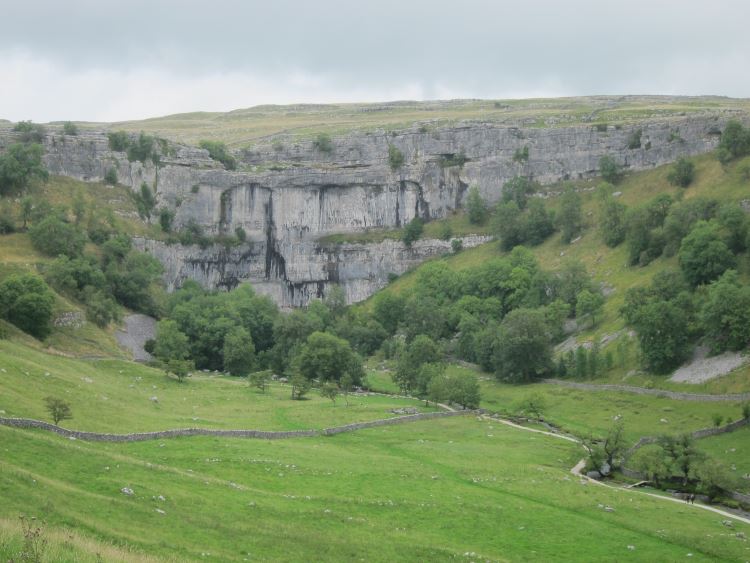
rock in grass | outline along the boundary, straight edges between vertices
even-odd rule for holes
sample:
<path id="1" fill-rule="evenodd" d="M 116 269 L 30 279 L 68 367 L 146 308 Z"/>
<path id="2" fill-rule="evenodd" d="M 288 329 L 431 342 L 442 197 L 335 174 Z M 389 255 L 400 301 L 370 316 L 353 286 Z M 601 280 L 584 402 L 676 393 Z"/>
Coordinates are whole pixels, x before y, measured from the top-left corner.
<path id="1" fill-rule="evenodd" d="M 132 496 L 134 495 L 134 491 L 130 488 L 126 487 L 123 487 L 121 490 L 122 493 L 128 496 Z"/>

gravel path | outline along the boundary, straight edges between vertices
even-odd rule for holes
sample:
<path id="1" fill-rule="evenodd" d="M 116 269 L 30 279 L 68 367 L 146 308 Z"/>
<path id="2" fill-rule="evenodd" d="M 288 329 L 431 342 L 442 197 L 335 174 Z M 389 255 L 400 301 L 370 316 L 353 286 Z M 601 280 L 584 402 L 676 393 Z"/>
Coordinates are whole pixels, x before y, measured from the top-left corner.
<path id="1" fill-rule="evenodd" d="M 131 352 L 134 360 L 143 362 L 148 361 L 153 357 L 143 349 L 146 341 L 155 337 L 156 323 L 155 319 L 146 315 L 140 314 L 134 314 L 127 316 L 124 320 L 124 330 L 117 330 L 115 335 L 119 344 Z"/>
<path id="2" fill-rule="evenodd" d="M 708 357 L 709 348 L 700 346 L 696 348 L 693 357 L 690 362 L 676 370 L 669 381 L 685 383 L 701 383 L 709 380 L 729 373 L 744 364 L 749 358 L 738 352 L 726 352 L 716 356 Z"/>

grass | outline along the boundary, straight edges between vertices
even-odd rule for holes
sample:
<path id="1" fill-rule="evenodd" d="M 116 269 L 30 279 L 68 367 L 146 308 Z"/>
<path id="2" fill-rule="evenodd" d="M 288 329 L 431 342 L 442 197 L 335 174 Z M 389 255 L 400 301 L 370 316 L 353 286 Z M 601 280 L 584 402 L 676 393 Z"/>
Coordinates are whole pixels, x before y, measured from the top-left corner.
<path id="1" fill-rule="evenodd" d="M 414 405 L 414 401 L 380 396 L 351 396 L 349 408 L 340 397 L 335 405 L 312 390 L 305 401 L 291 401 L 289 387 L 273 384 L 263 393 L 253 388 L 242 378 L 196 374 L 183 383 L 167 377 L 162 371 L 128 361 L 114 360 L 86 361 L 72 358 L 56 357 L 13 341 L 0 341 L 0 380 L 0 415 L 50 420 L 44 406 L 44 396 L 56 396 L 70 402 L 74 418 L 61 424 L 66 428 L 117 433 L 192 427 L 234 429 L 287 430 L 321 428 L 394 416 L 390 410 Z"/>
<path id="2" fill-rule="evenodd" d="M 728 466 L 734 468 L 733 472 L 738 478 L 738 489 L 750 493 L 750 480 L 741 478 L 750 474 L 750 427 L 745 427 L 737 431 L 701 439 L 697 443 L 700 449 L 714 458 L 719 459 Z M 721 414 L 721 409 L 716 410 Z"/>
<path id="3" fill-rule="evenodd" d="M 0 459 L 0 515 L 8 519 L 21 512 L 43 516 L 53 527 L 72 527 L 94 540 L 157 556 L 188 560 L 419 560 L 626 560 L 677 561 L 692 553 L 694 561 L 743 560 L 748 552 L 745 542 L 728 535 L 718 516 L 680 505 L 673 505 L 630 492 L 613 491 L 579 483 L 567 471 L 581 453 L 573 444 L 463 417 L 364 431 L 350 435 L 275 442 L 194 438 L 134 444 L 94 444 L 68 441 L 40 432 L 0 429 L 1 444 L 12 454 Z M 136 493 L 129 498 L 119 491 L 127 485 Z M 615 512 L 604 512 L 602 505 L 615 506 Z"/>
<path id="4" fill-rule="evenodd" d="M 211 112 L 194 112 L 138 121 L 111 124 L 111 129 L 123 129 L 135 132 L 144 131 L 182 142 L 196 145 L 202 139 L 221 140 L 234 147 L 250 147 L 269 138 L 276 138 L 283 144 L 294 144 L 298 139 L 310 140 L 322 131 L 332 135 L 341 135 L 352 131 L 385 132 L 415 128 L 425 133 L 435 132 L 437 128 L 467 120 L 473 120 L 531 127 L 551 127 L 573 125 L 593 126 L 593 117 L 598 122 L 621 123 L 640 120 L 657 116 L 665 118 L 698 112 L 748 108 L 746 100 L 699 98 L 621 97 L 602 96 L 574 98 L 512 100 L 462 100 L 421 102 L 409 101 L 361 104 L 291 105 L 286 106 L 266 105 L 223 113 Z M 81 124 L 81 128 L 101 128 L 103 124 Z"/>

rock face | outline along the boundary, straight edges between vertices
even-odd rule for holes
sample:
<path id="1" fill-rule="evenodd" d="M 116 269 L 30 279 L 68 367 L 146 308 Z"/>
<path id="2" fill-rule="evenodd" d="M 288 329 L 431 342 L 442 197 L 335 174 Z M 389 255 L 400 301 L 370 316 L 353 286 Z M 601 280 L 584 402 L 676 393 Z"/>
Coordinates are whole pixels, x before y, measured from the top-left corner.
<path id="1" fill-rule="evenodd" d="M 504 182 L 517 175 L 528 175 L 542 183 L 596 176 L 600 156 L 611 155 L 628 170 L 646 169 L 672 161 L 681 156 L 704 153 L 716 147 L 726 116 L 716 113 L 597 128 L 590 125 L 550 128 L 518 128 L 489 123 L 468 123 L 427 131 L 414 128 L 397 133 L 356 132 L 332 139 L 332 150 L 323 152 L 310 140 L 282 145 L 269 141 L 238 153 L 239 171 L 226 171 L 202 149 L 172 144 L 162 148 L 161 164 L 129 162 L 124 153 L 110 151 L 105 133 L 83 133 L 77 137 L 47 136 L 45 158 L 50 172 L 89 181 L 100 181 L 110 167 L 117 169 L 119 181 L 137 190 L 144 182 L 155 189 L 160 206 L 174 208 L 176 228 L 195 222 L 208 234 L 233 234 L 238 227 L 247 233 L 247 244 L 227 250 L 218 246 L 202 249 L 142 240 L 137 243 L 165 264 L 167 282 L 172 289 L 190 277 L 209 287 L 231 287 L 246 280 L 284 306 L 298 306 L 324 294 L 332 284 L 342 284 L 351 303 L 363 299 L 387 283 L 389 273 L 399 274 L 424 259 L 449 250 L 449 243 L 431 240 L 417 242 L 411 250 L 392 240 L 369 244 L 329 244 L 319 241 L 325 235 L 401 227 L 415 217 L 434 219 L 445 217 L 460 206 L 470 185 L 475 184 L 490 203 L 499 200 Z M 404 164 L 396 170 L 391 169 L 388 156 L 391 145 L 404 155 Z M 13 133 L 0 131 L 0 148 L 12 139 Z M 528 147 L 528 160 L 514 159 L 517 150 Z M 479 244 L 485 239 L 468 237 L 463 247 Z"/>

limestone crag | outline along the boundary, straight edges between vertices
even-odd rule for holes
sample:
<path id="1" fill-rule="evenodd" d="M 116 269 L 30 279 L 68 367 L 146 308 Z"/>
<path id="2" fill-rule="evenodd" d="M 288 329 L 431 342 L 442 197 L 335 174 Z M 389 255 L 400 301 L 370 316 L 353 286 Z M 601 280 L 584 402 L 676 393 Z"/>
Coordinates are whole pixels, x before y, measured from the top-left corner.
<path id="1" fill-rule="evenodd" d="M 174 209 L 176 229 L 194 222 L 210 234 L 233 234 L 238 227 L 245 230 L 248 243 L 231 249 L 169 246 L 153 241 L 139 241 L 139 245 L 164 262 L 170 288 L 191 277 L 210 287 L 230 287 L 247 280 L 285 306 L 303 305 L 312 297 L 323 295 L 334 282 L 343 285 L 350 302 L 361 300 L 387 283 L 389 273 L 400 273 L 422 260 L 448 250 L 450 243 L 423 240 L 409 250 L 398 242 L 332 245 L 319 242 L 325 235 L 401 227 L 417 216 L 427 220 L 445 217 L 461 206 L 470 185 L 477 184 L 487 201 L 499 200 L 504 182 L 517 175 L 528 175 L 542 183 L 596 176 L 600 156 L 611 155 L 628 170 L 646 169 L 672 161 L 681 156 L 704 153 L 715 148 L 728 115 L 718 112 L 613 126 L 581 125 L 551 128 L 511 127 L 494 123 L 469 122 L 430 130 L 418 126 L 396 133 L 358 131 L 331 139 L 331 151 L 321 151 L 313 140 L 278 137 L 237 152 L 238 171 L 227 171 L 202 149 L 169 143 L 156 143 L 160 156 L 159 165 L 129 161 L 125 153 L 110 151 L 105 132 L 83 132 L 77 136 L 48 135 L 45 142 L 47 164 L 51 173 L 100 182 L 109 168 L 116 168 L 119 181 L 137 191 L 144 182 L 155 190 L 159 204 Z M 405 161 L 396 171 L 389 164 L 389 147 L 398 148 Z M 0 130 L 0 149 L 14 138 L 14 133 Z M 528 159 L 513 158 L 523 147 L 528 147 Z M 482 239 L 464 240 L 467 247 Z"/>

